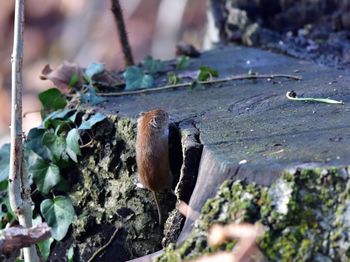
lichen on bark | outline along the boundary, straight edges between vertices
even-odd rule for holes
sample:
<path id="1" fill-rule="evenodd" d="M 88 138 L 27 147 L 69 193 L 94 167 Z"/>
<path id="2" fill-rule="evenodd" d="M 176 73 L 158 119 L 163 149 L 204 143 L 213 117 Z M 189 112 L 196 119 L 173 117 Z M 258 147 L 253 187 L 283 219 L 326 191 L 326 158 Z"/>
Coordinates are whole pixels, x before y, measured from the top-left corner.
<path id="1" fill-rule="evenodd" d="M 168 246 L 164 253 L 157 261 L 179 261 L 191 259 L 220 250 L 229 250 L 234 246 L 235 241 L 227 243 L 217 248 L 208 247 L 206 238 L 209 227 L 214 223 L 235 223 L 246 222 L 263 224 L 265 228 L 265 233 L 262 239 L 257 240 L 261 250 L 269 261 L 350 261 L 350 225 L 348 215 L 350 211 L 350 180 L 347 168 L 339 169 L 330 168 L 326 169 L 316 168 L 314 169 L 299 169 L 286 172 L 269 187 L 263 187 L 258 185 L 245 183 L 241 181 L 227 181 L 223 184 L 215 197 L 207 201 L 203 207 L 201 216 L 196 222 L 191 235 L 181 244 Z"/>
<path id="2" fill-rule="evenodd" d="M 161 240 L 163 236 L 163 229 L 157 223 L 157 213 L 152 194 L 148 190 L 137 187 L 137 177 L 134 145 L 135 141 L 136 121 L 132 119 L 126 119 L 111 115 L 109 119 L 96 128 L 94 136 L 94 146 L 84 150 L 82 158 L 78 165 L 78 181 L 71 190 L 70 196 L 77 210 L 78 218 L 73 225 L 73 232 L 74 244 L 79 252 L 77 261 L 86 261 L 100 247 L 106 243 L 116 227 L 124 228 L 117 233 L 116 239 L 106 251 L 103 259 L 109 259 L 109 257 L 118 257 L 122 261 L 148 254 L 161 249 Z M 162 196 L 164 212 L 168 212 L 174 205 L 173 200 L 169 201 Z"/>

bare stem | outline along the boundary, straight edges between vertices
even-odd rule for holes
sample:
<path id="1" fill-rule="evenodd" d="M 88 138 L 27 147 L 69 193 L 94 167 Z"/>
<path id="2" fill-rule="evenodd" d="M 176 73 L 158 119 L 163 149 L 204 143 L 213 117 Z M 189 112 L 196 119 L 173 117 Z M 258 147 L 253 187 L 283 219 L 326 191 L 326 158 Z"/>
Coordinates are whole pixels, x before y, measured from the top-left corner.
<path id="1" fill-rule="evenodd" d="M 298 76 L 291 75 L 285 74 L 274 74 L 270 75 L 237 75 L 224 78 L 217 79 L 213 79 L 206 81 L 198 81 L 199 84 L 205 85 L 224 82 L 231 81 L 245 80 L 266 79 L 285 78 L 295 80 L 301 80 L 302 78 Z M 128 95 L 141 94 L 159 91 L 170 89 L 174 89 L 179 88 L 188 87 L 192 85 L 192 82 L 184 82 L 186 83 L 182 83 L 174 85 L 169 85 L 158 87 L 138 90 L 123 92 L 98 93 L 98 95 L 103 96 L 119 96 Z"/>
<path id="2" fill-rule="evenodd" d="M 11 208 L 18 218 L 20 225 L 26 228 L 32 227 L 32 213 L 30 195 L 30 188 L 26 174 L 23 159 L 22 130 L 22 75 L 23 53 L 24 16 L 24 0 L 16 0 L 15 3 L 14 39 L 13 48 L 13 52 L 11 61 L 12 65 L 12 87 L 11 110 L 11 145 L 9 169 L 9 184 L 8 188 Z M 23 249 L 24 259 L 27 262 L 34 262 L 39 261 L 34 244 L 31 247 Z"/>
<path id="3" fill-rule="evenodd" d="M 125 65 L 128 66 L 134 65 L 134 62 L 131 49 L 130 47 L 125 25 L 122 11 L 119 0 L 112 0 L 112 11 L 114 15 L 117 26 L 119 37 L 123 52 L 124 55 Z"/>
<path id="4" fill-rule="evenodd" d="M 116 236 L 118 231 L 119 231 L 119 228 L 116 228 L 114 232 L 108 242 L 96 251 L 88 261 L 89 262 L 93 262 L 97 257 L 98 256 L 110 245 Z"/>

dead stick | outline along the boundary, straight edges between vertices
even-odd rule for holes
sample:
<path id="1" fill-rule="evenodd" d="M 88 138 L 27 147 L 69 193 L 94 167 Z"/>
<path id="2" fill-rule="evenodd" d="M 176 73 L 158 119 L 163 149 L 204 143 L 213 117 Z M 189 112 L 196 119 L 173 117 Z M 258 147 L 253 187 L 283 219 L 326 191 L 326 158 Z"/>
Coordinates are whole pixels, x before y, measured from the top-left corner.
<path id="1" fill-rule="evenodd" d="M 209 84 L 211 84 L 224 82 L 231 81 L 245 80 L 264 79 L 286 78 L 294 80 L 299 80 L 303 79 L 299 76 L 290 75 L 286 74 L 274 74 L 272 75 L 238 75 L 225 78 L 216 79 L 205 81 L 199 81 L 197 82 L 204 85 Z M 183 87 L 187 87 L 191 86 L 192 82 L 185 82 L 187 83 L 182 83 L 174 85 L 169 85 L 158 87 L 132 91 L 120 92 L 98 93 L 98 95 L 103 96 L 121 96 L 128 95 L 141 94 L 159 91 L 170 89 L 174 89 Z"/>
<path id="2" fill-rule="evenodd" d="M 114 232 L 108 242 L 103 246 L 96 251 L 88 261 L 89 262 L 95 261 L 93 260 L 102 252 L 111 244 L 115 237 L 119 229 L 120 228 L 116 228 Z"/>
<path id="3" fill-rule="evenodd" d="M 114 15 L 117 26 L 119 37 L 123 52 L 124 55 L 125 65 L 128 66 L 134 65 L 134 62 L 131 49 L 129 43 L 125 25 L 122 10 L 120 5 L 119 0 L 112 0 L 112 7 L 111 9 Z"/>
<path id="4" fill-rule="evenodd" d="M 28 228 L 21 227 L 23 226 L 11 227 L 0 231 L 0 254 L 4 253 L 8 254 L 17 250 L 24 247 L 28 247 L 41 241 L 47 239 L 51 236 L 51 229 L 46 223 L 42 223 L 34 227 Z"/>

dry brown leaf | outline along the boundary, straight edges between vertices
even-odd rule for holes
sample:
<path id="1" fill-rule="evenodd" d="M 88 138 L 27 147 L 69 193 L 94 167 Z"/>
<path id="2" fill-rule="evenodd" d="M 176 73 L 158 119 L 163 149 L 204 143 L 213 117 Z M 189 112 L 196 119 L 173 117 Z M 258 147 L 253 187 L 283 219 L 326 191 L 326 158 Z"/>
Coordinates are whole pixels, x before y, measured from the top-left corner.
<path id="1" fill-rule="evenodd" d="M 51 69 L 50 65 L 49 64 L 45 65 L 41 72 L 40 79 L 45 80 L 49 80 L 53 82 L 53 84 L 64 92 L 68 92 L 70 88 L 69 86 L 70 80 L 71 82 L 73 75 L 77 75 L 80 83 L 82 83 L 82 76 L 83 70 L 78 64 L 69 62 L 64 60 L 63 64 L 62 64 L 55 69 Z"/>
<path id="2" fill-rule="evenodd" d="M 200 213 L 194 210 L 188 205 L 183 201 L 181 200 L 179 200 L 176 205 L 177 210 L 184 216 L 189 219 L 193 220 L 193 221 L 197 219 L 199 217 Z"/>
<path id="3" fill-rule="evenodd" d="M 219 245 L 227 241 L 234 239 L 247 238 L 251 239 L 255 239 L 263 236 L 264 232 L 262 225 L 258 224 L 253 225 L 248 223 L 241 224 L 235 224 L 223 225 L 215 224 L 209 229 L 208 240 L 208 244 L 211 246 Z"/>
<path id="4" fill-rule="evenodd" d="M 218 252 L 218 253 L 210 255 L 206 255 L 191 262 L 235 262 L 237 261 L 232 253 L 226 252 Z"/>
<path id="5" fill-rule="evenodd" d="M 254 224 L 244 223 L 242 224 L 235 224 L 223 225 L 215 224 L 209 229 L 208 238 L 208 245 L 213 246 L 219 245 L 223 243 L 234 239 L 238 239 L 238 241 L 231 253 L 227 253 L 231 255 L 232 259 L 231 261 L 263 261 L 264 258 L 258 247 L 256 243 L 257 238 L 263 237 L 264 231 L 263 226 L 259 224 Z M 203 260 L 206 261 L 218 261 L 220 260 Z M 209 259 L 214 259 L 214 256 Z"/>

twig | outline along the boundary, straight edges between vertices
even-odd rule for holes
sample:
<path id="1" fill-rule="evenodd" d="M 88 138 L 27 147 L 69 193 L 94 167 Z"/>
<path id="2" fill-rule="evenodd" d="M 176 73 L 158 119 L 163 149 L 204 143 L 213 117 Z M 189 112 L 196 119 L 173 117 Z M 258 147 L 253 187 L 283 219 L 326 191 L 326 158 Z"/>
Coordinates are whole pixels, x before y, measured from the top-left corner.
<path id="1" fill-rule="evenodd" d="M 93 260 L 110 245 L 116 236 L 117 232 L 119 231 L 119 227 L 117 228 L 116 228 L 114 232 L 108 242 L 96 251 L 91 257 L 88 261 L 89 262 L 95 261 Z"/>
<path id="2" fill-rule="evenodd" d="M 9 169 L 9 182 L 8 189 L 11 208 L 16 215 L 21 226 L 27 228 L 32 227 L 32 215 L 30 191 L 30 187 L 23 158 L 22 129 L 22 76 L 23 54 L 24 30 L 24 0 L 15 0 L 14 37 L 12 59 L 12 75 L 11 122 L 11 145 Z M 38 259 L 35 246 L 33 245 L 28 248 L 23 248 L 24 260 L 26 262 L 36 262 Z"/>
<path id="3" fill-rule="evenodd" d="M 93 147 L 91 145 L 93 144 L 93 140 L 92 139 L 87 143 L 85 144 L 80 146 L 80 148 L 91 147 Z"/>
<path id="4" fill-rule="evenodd" d="M 207 81 L 198 81 L 198 83 L 203 85 L 210 84 L 225 82 L 230 81 L 247 80 L 262 79 L 266 79 L 285 78 L 295 80 L 300 80 L 303 78 L 299 76 L 290 75 L 286 74 L 273 74 L 271 75 L 238 75 L 225 78 L 215 79 Z M 185 82 L 187 83 L 182 83 L 174 85 L 169 85 L 158 87 L 145 89 L 122 92 L 120 92 L 98 93 L 99 96 L 121 96 L 128 95 L 141 94 L 159 91 L 170 89 L 174 89 L 184 87 L 188 87 L 192 85 L 192 82 Z"/>
<path id="5" fill-rule="evenodd" d="M 51 236 L 51 229 L 46 223 L 42 223 L 32 228 L 23 228 L 22 226 L 12 227 L 2 230 L 0 236 L 0 254 L 5 253 L 10 253 L 15 251 L 21 248 L 30 246 L 39 242 L 40 241 L 47 239 Z"/>
<path id="6" fill-rule="evenodd" d="M 328 98 L 321 98 L 303 97 L 297 97 L 297 94 L 293 91 L 289 91 L 286 93 L 286 97 L 290 100 L 298 101 L 315 102 L 325 103 L 332 104 L 344 104 L 344 102 Z"/>
<path id="7" fill-rule="evenodd" d="M 129 43 L 125 25 L 124 21 L 123 14 L 119 1 L 120 0 L 112 0 L 112 11 L 114 15 L 117 26 L 119 37 L 123 52 L 124 55 L 125 65 L 128 66 L 134 65 L 134 62 L 131 49 Z"/>

